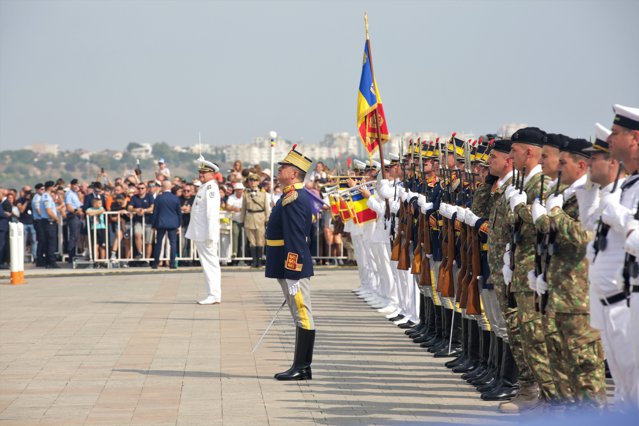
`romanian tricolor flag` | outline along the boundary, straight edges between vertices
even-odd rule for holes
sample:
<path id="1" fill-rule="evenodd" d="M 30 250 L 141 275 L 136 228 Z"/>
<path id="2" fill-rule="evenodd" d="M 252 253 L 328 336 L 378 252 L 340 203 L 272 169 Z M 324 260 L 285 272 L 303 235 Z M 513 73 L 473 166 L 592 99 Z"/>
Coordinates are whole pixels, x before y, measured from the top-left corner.
<path id="1" fill-rule="evenodd" d="M 379 91 L 373 76 L 372 65 L 370 61 L 370 44 L 367 39 L 364 54 L 362 72 L 360 82 L 358 95 L 357 118 L 358 129 L 360 138 L 369 156 L 372 156 L 377 149 L 384 143 L 389 140 L 389 134 Z M 378 132 L 378 124 L 379 126 L 379 135 Z"/>
<path id="2" fill-rule="evenodd" d="M 354 218 L 354 212 L 349 199 L 348 201 L 339 196 L 337 209 L 341 218 L 344 223 Z"/>
<path id="3" fill-rule="evenodd" d="M 377 216 L 376 212 L 371 209 L 367 206 L 367 199 L 362 195 L 360 191 L 349 191 L 348 195 L 350 199 L 354 215 L 353 220 L 358 224 L 362 224 L 368 222 L 372 220 L 376 220 Z M 371 190 L 371 195 L 373 192 Z"/>

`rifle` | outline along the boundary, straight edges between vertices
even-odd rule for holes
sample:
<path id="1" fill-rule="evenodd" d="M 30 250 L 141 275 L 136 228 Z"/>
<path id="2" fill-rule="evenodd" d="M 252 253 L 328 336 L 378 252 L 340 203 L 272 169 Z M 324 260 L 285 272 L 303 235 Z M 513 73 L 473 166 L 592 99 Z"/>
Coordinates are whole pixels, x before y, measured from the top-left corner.
<path id="1" fill-rule="evenodd" d="M 395 235 L 392 246 L 391 255 L 391 260 L 399 262 L 400 256 L 400 251 L 402 243 L 402 231 L 403 207 L 403 203 L 400 202 L 400 209 L 397 215 L 394 215 L 391 224 L 391 234 L 394 229 L 395 225 L 395 218 L 399 219 L 399 224 L 397 224 L 397 229 L 394 235 Z M 400 161 L 402 172 L 402 180 L 405 180 L 405 167 L 403 159 L 403 139 L 400 139 Z M 394 199 L 397 200 L 397 184 L 395 184 L 395 195 Z"/>
<path id="2" fill-rule="evenodd" d="M 446 234 L 445 243 L 446 247 L 444 260 L 440 267 L 440 273 L 438 283 L 438 291 L 440 291 L 442 297 L 448 297 L 450 298 L 455 296 L 453 269 L 453 265 L 455 254 L 455 233 L 453 219 L 448 219 L 444 221 L 446 229 L 445 234 Z M 447 182 L 447 197 L 449 202 L 454 202 L 452 191 L 452 182 L 453 176 L 452 171 L 448 166 L 448 143 L 446 146 L 446 174 L 448 175 Z M 455 134 L 452 135 L 449 143 L 453 143 Z"/>
<path id="3" fill-rule="evenodd" d="M 413 238 L 413 212 L 411 211 L 411 207 L 409 203 L 404 203 L 403 216 L 403 230 L 402 243 L 400 246 L 399 260 L 397 269 L 402 270 L 409 270 L 411 265 L 410 254 L 410 248 Z M 412 183 L 414 180 L 414 149 L 411 139 L 410 148 L 410 154 L 411 166 L 413 173 L 413 178 L 408 181 L 406 185 L 407 191 L 413 187 Z"/>
<path id="4" fill-rule="evenodd" d="M 510 267 L 513 272 L 513 277 L 514 279 L 515 261 L 515 251 L 517 246 L 521 240 L 521 227 L 523 223 L 522 219 L 518 216 L 515 221 L 511 240 L 510 255 Z M 525 175 L 526 175 L 526 168 L 524 166 L 518 176 L 515 188 L 519 190 L 520 194 L 523 192 Z M 512 278 L 511 282 L 508 286 L 507 294 L 509 307 L 514 308 L 516 307 L 516 302 L 514 298 L 514 294 L 510 291 L 512 286 Z"/>
<path id="5" fill-rule="evenodd" d="M 593 244 L 594 252 L 593 263 L 595 261 L 599 251 L 604 251 L 607 247 L 607 235 L 611 227 L 603 222 L 600 217 L 597 227 L 595 238 Z M 620 176 L 623 170 L 623 162 L 619 161 L 619 166 L 611 192 L 615 192 L 617 187 Z"/>
<path id="6" fill-rule="evenodd" d="M 555 252 L 555 244 L 557 231 L 551 222 L 551 228 L 549 232 L 546 237 L 546 254 L 544 271 L 543 273 L 544 281 L 547 282 L 547 274 L 550 262 L 552 256 Z M 542 314 L 545 314 L 545 309 L 547 305 L 548 301 L 548 292 L 542 295 L 540 306 L 540 310 Z M 557 196 L 559 195 L 559 190 L 561 182 L 561 177 L 562 173 L 560 169 L 558 175 L 557 182 L 554 195 Z"/>
<path id="7" fill-rule="evenodd" d="M 424 225 L 424 215 L 419 211 L 418 232 L 418 240 L 414 247 L 413 256 L 413 260 L 411 266 L 411 273 L 414 275 L 421 275 L 422 256 Z M 421 181 L 418 187 L 418 192 L 422 192 L 423 187 L 425 184 L 424 180 L 423 157 L 423 148 L 418 138 L 419 154 L 419 163 L 420 179 Z"/>
<path id="8" fill-rule="evenodd" d="M 537 230 L 536 234 L 535 255 L 534 263 L 535 277 L 539 276 L 543 274 L 543 257 L 545 253 L 544 240 L 545 235 L 541 230 Z M 542 305 L 537 293 L 535 292 L 534 296 L 535 306 L 535 312 L 542 312 Z M 542 174 L 540 186 L 540 202 L 543 206 L 544 198 L 544 183 L 545 175 Z"/>
<path id="9" fill-rule="evenodd" d="M 626 253 L 624 260 L 623 273 L 622 273 L 624 281 L 623 286 L 623 291 L 626 296 L 626 300 L 627 306 L 630 306 L 631 288 L 630 278 L 637 278 L 639 275 L 639 266 L 636 261 L 636 257 L 632 254 Z M 639 202 L 637 208 L 637 209 L 634 215 L 634 219 L 639 221 Z"/>
<path id="10" fill-rule="evenodd" d="M 473 228 L 468 225 L 471 237 L 470 240 L 470 250 L 469 252 L 471 264 L 471 269 L 472 273 L 466 287 L 467 289 L 466 312 L 470 315 L 480 315 L 482 311 L 479 286 L 480 284 L 479 279 L 481 275 L 481 242 L 479 232 L 479 230 Z M 471 189 L 472 187 L 474 190 L 476 184 L 475 179 L 475 173 L 470 172 Z"/>

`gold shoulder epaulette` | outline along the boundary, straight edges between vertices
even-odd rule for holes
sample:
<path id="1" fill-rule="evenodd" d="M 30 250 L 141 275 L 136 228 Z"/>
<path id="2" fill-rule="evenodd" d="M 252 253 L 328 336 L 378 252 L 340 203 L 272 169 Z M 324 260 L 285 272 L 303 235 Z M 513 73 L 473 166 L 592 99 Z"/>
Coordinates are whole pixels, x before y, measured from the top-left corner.
<path id="1" fill-rule="evenodd" d="M 291 203 L 297 199 L 298 197 L 298 192 L 296 191 L 292 191 L 284 195 L 284 196 L 282 200 L 282 206 L 285 206 Z"/>

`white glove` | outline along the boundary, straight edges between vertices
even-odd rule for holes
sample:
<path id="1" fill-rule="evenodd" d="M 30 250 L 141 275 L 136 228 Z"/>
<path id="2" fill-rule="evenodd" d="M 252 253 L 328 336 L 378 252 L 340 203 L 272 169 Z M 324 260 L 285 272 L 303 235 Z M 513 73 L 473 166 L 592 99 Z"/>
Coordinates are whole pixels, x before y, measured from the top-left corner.
<path id="1" fill-rule="evenodd" d="M 401 193 L 400 198 L 402 202 L 404 202 L 409 198 L 410 194 L 413 194 L 409 191 L 405 191 Z"/>
<path id="2" fill-rule="evenodd" d="M 299 280 L 286 279 L 288 290 L 289 295 L 294 296 L 296 295 L 299 290 L 300 282 Z"/>
<path id="3" fill-rule="evenodd" d="M 510 268 L 510 249 L 509 245 L 508 245 L 503 255 L 503 259 L 504 265 L 508 266 L 509 270 Z"/>
<path id="4" fill-rule="evenodd" d="M 504 283 L 506 286 L 510 284 L 512 280 L 512 275 L 513 275 L 512 271 L 508 265 L 504 264 L 502 268 L 502 274 L 504 278 Z"/>
<path id="5" fill-rule="evenodd" d="M 521 191 L 521 194 L 518 190 L 517 192 L 513 193 L 510 198 L 509 200 L 511 211 L 515 212 L 514 211 L 517 206 L 521 204 L 526 204 L 527 202 L 527 195 L 525 191 Z"/>
<path id="6" fill-rule="evenodd" d="M 508 201 L 512 195 L 517 191 L 518 191 L 513 185 L 509 185 L 506 189 L 504 193 L 505 196 Z"/>
<path id="7" fill-rule="evenodd" d="M 419 194 L 417 198 L 418 198 L 417 203 L 420 208 L 426 203 L 426 198 L 423 194 Z"/>
<path id="8" fill-rule="evenodd" d="M 528 287 L 533 291 L 537 291 L 537 277 L 534 270 L 530 270 L 527 275 L 528 281 Z"/>
<path id="9" fill-rule="evenodd" d="M 465 223 L 470 226 L 474 227 L 477 221 L 481 218 L 473 213 L 470 209 L 467 209 L 466 212 L 465 219 Z"/>
<path id="10" fill-rule="evenodd" d="M 633 219 L 627 223 L 625 230 L 625 234 L 623 235 L 628 235 L 632 232 L 637 231 L 639 231 L 639 220 Z"/>
<path id="11" fill-rule="evenodd" d="M 377 186 L 377 192 L 381 198 L 385 199 L 389 199 L 393 197 L 395 192 L 395 188 L 392 186 L 388 180 L 384 180 L 380 181 L 380 185 Z"/>
<path id="12" fill-rule="evenodd" d="M 555 208 L 563 208 L 564 198 L 563 194 L 554 195 L 554 194 L 548 197 L 546 204 L 546 210 L 548 214 Z"/>
<path id="13" fill-rule="evenodd" d="M 213 247 L 213 240 L 211 239 L 207 239 L 205 242 L 207 248 L 209 248 L 209 249 Z"/>
<path id="14" fill-rule="evenodd" d="M 398 200 L 390 200 L 389 203 L 390 212 L 393 214 L 397 214 L 399 212 L 400 206 L 400 201 Z"/>
<path id="15" fill-rule="evenodd" d="M 395 188 L 396 188 L 396 195 L 398 199 L 401 199 L 402 196 L 406 191 L 402 186 L 398 185 L 393 189 L 393 195 L 391 195 L 391 197 L 395 196 Z"/>
<path id="16" fill-rule="evenodd" d="M 595 259 L 594 240 L 588 243 L 586 249 L 586 257 L 590 265 L 593 263 Z"/>
<path id="17" fill-rule="evenodd" d="M 600 201 L 601 217 L 603 222 L 609 225 L 619 232 L 623 232 L 625 229 L 625 224 L 628 219 L 626 216 L 631 211 L 620 203 L 621 190 L 614 191 L 616 192 L 603 194 Z"/>
<path id="18" fill-rule="evenodd" d="M 540 274 L 537 278 L 536 289 L 537 295 L 541 296 L 547 292 L 548 286 L 547 282 L 543 280 L 543 274 Z"/>
<path id="19" fill-rule="evenodd" d="M 442 216 L 450 219 L 450 216 L 448 215 L 449 205 L 446 203 L 440 203 L 439 211 Z"/>
<path id="20" fill-rule="evenodd" d="M 636 257 L 639 257 L 639 231 L 632 231 L 626 239 L 624 245 L 624 250 L 628 253 Z"/>
<path id="21" fill-rule="evenodd" d="M 425 205 L 420 207 L 420 210 L 422 214 L 426 214 L 427 212 L 433 208 L 433 203 L 429 202 L 427 203 L 425 203 Z"/>
<path id="22" fill-rule="evenodd" d="M 533 223 L 536 223 L 538 219 L 542 218 L 542 217 L 546 216 L 546 209 L 545 207 L 541 205 L 541 201 L 538 198 L 533 202 L 531 211 L 532 215 Z"/>
<path id="23" fill-rule="evenodd" d="M 463 222 L 464 221 L 466 208 L 465 208 L 461 206 L 456 206 L 457 219 Z"/>

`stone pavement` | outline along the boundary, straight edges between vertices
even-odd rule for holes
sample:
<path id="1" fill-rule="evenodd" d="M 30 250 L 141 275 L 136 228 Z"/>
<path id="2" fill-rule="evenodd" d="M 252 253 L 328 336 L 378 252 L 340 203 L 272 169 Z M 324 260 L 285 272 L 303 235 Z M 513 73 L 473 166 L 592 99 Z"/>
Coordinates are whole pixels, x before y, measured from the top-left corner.
<path id="1" fill-rule="evenodd" d="M 28 278 L 24 286 L 8 286 L 6 278 L 0 282 L 0 424 L 156 424 L 187 425 L 422 424 L 428 422 L 509 424 L 515 418 L 497 415 L 496 403 L 481 402 L 477 393 L 426 352 L 410 342 L 400 330 L 353 295 L 349 289 L 357 286 L 358 273 L 352 269 L 319 270 L 313 281 L 313 305 L 318 330 L 312 382 L 276 382 L 271 375 L 290 367 L 295 331 L 286 306 L 256 353 L 250 353 L 283 297 L 276 281 L 263 278 L 263 271 L 223 271 L 223 304 L 216 306 L 200 306 L 194 303 L 204 292 L 201 272 Z"/>

